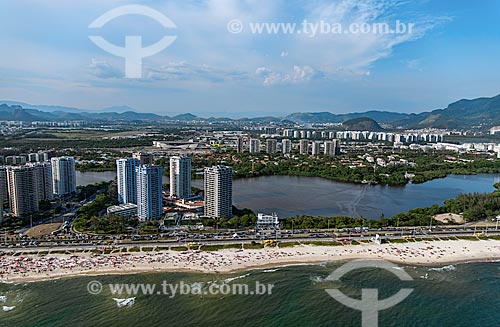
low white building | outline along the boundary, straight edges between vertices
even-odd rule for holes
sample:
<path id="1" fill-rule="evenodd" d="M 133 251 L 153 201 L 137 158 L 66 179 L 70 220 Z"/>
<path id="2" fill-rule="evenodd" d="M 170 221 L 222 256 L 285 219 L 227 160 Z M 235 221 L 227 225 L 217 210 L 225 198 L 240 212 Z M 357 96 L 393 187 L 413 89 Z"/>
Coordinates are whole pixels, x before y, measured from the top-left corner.
<path id="1" fill-rule="evenodd" d="M 111 206 L 107 208 L 107 214 L 110 215 L 121 215 L 129 217 L 136 216 L 137 216 L 137 204 L 127 203 L 126 204 Z"/>
<path id="2" fill-rule="evenodd" d="M 268 215 L 262 213 L 258 213 L 257 217 L 256 228 L 259 229 L 279 229 L 279 218 L 277 214 L 275 213 Z"/>

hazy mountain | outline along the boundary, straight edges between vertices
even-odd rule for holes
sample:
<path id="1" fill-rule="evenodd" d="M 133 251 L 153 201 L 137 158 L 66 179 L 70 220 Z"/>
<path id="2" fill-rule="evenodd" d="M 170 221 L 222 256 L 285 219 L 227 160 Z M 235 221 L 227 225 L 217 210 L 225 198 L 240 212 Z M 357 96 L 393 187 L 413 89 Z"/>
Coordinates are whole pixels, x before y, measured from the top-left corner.
<path id="1" fill-rule="evenodd" d="M 0 101 L 0 104 L 5 104 L 11 106 L 20 106 L 26 109 L 35 109 L 46 112 L 52 112 L 59 111 L 73 113 L 79 113 L 87 111 L 85 110 L 76 108 L 60 106 L 40 105 L 34 105 L 26 103 L 13 101 Z"/>
<path id="2" fill-rule="evenodd" d="M 357 118 L 351 119 L 342 123 L 342 127 L 347 130 L 362 131 L 374 131 L 376 132 L 385 130 L 376 122 L 376 121 L 370 118 L 366 117 L 361 117 Z"/>
<path id="3" fill-rule="evenodd" d="M 343 120 L 337 115 L 333 114 L 329 112 L 319 112 L 317 113 L 294 113 L 287 116 L 286 115 L 286 119 L 298 123 L 339 123 Z"/>
<path id="4" fill-rule="evenodd" d="M 125 105 L 121 106 L 113 106 L 95 110 L 91 109 L 85 109 L 70 107 L 61 106 L 41 105 L 35 105 L 27 103 L 14 101 L 8 101 L 0 100 L 0 104 L 5 104 L 11 106 L 15 105 L 20 106 L 26 109 L 36 109 L 45 112 L 58 112 L 75 113 L 79 114 L 84 113 L 110 112 L 122 113 L 129 111 L 134 111 L 136 110 Z"/>
<path id="5" fill-rule="evenodd" d="M 32 114 L 34 112 L 31 110 L 24 109 L 20 106 L 16 105 L 9 106 L 3 103 L 0 107 L 0 120 L 8 120 L 6 121 L 14 120 L 29 121 L 27 122 L 38 120 L 36 113 Z"/>
<path id="6" fill-rule="evenodd" d="M 197 116 L 190 113 L 184 113 L 186 114 L 181 114 L 174 116 L 171 118 L 172 120 L 187 121 L 194 120 L 198 118 Z"/>
<path id="7" fill-rule="evenodd" d="M 156 114 L 150 113 L 139 113 L 132 111 L 128 111 L 121 113 L 114 112 L 92 113 L 86 113 L 82 114 L 88 119 L 99 120 L 126 120 L 124 121 L 131 120 L 163 120 L 167 117 L 160 116 Z"/>
<path id="8" fill-rule="evenodd" d="M 351 119 L 364 117 L 373 119 L 381 123 L 390 123 L 394 121 L 401 120 L 408 118 L 409 114 L 391 112 L 383 111 L 375 111 L 370 111 L 359 113 L 337 114 L 333 114 L 329 112 L 309 113 L 295 113 L 287 116 L 286 119 L 297 123 L 341 123 Z"/>
<path id="9" fill-rule="evenodd" d="M 98 111 L 105 112 L 113 112 L 122 113 L 130 111 L 135 111 L 135 109 L 125 105 L 121 106 L 117 106 L 107 107 L 100 110 Z"/>
<path id="10" fill-rule="evenodd" d="M 304 113 L 296 113 L 283 117 L 276 117 L 270 116 L 264 117 L 235 119 L 227 118 L 210 118 L 204 119 L 190 113 L 181 114 L 171 117 L 150 113 L 143 113 L 137 112 L 126 106 L 110 107 L 99 110 L 86 110 L 68 107 L 40 105 L 32 105 L 20 102 L 6 101 L 0 101 L 0 120 L 47 121 L 80 120 L 113 121 L 159 121 L 166 120 L 187 121 L 196 120 L 219 121 L 231 121 L 269 123 L 287 122 L 302 123 L 345 123 L 352 124 L 351 119 L 362 118 L 361 123 L 374 128 L 378 128 L 373 122 L 369 123 L 367 119 L 380 123 L 395 127 L 408 128 L 423 128 L 427 127 L 440 128 L 461 128 L 480 127 L 484 129 L 500 124 L 500 95 L 490 98 L 481 98 L 469 100 L 463 99 L 448 105 L 447 108 L 414 114 L 399 113 L 374 110 L 360 113 L 336 114 L 328 112 Z"/>

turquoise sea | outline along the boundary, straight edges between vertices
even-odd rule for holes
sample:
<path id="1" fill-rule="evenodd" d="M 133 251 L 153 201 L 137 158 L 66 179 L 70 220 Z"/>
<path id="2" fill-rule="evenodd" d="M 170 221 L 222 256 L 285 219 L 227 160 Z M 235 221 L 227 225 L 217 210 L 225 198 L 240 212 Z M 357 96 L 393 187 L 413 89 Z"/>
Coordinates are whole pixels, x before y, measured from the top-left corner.
<path id="1" fill-rule="evenodd" d="M 361 313 L 338 303 L 327 294 L 325 289 L 337 287 L 348 296 L 360 299 L 362 288 L 378 288 L 380 298 L 387 298 L 402 288 L 414 288 L 413 294 L 396 306 L 379 313 L 379 326 L 468 326 L 500 326 L 500 262 L 459 264 L 443 267 L 402 266 L 414 280 L 402 282 L 393 274 L 387 271 L 373 268 L 353 271 L 345 275 L 340 282 L 328 282 L 323 279 L 342 264 L 335 264 L 286 267 L 226 275 L 179 273 L 162 273 L 72 278 L 25 284 L 0 284 L 0 296 L 7 296 L 6 306 L 16 306 L 13 310 L 6 312 L 0 311 L 0 327 L 59 326 L 104 326 L 109 327 L 148 326 L 239 326 L 361 326 Z M 172 298 L 164 295 L 137 295 L 134 305 L 119 308 L 113 298 L 124 298 L 129 297 L 113 295 L 107 286 L 111 283 L 149 283 L 159 285 L 164 281 L 168 283 L 204 283 L 205 287 L 212 282 L 225 280 L 228 284 L 245 283 L 252 288 L 256 282 L 275 285 L 271 295 L 178 295 Z M 88 282 L 99 280 L 104 286 L 101 294 L 93 295 L 87 291 Z"/>

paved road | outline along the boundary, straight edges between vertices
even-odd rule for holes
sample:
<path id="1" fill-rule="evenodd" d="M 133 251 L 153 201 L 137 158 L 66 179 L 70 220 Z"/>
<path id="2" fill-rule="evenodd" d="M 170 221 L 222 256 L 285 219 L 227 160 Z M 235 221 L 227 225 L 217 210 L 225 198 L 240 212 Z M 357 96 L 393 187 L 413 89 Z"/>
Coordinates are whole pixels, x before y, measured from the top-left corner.
<path id="1" fill-rule="evenodd" d="M 257 239 L 243 238 L 241 239 L 205 239 L 201 241 L 196 239 L 185 239 L 180 241 L 172 240 L 142 241 L 133 241 L 129 240 L 109 242 L 104 242 L 101 244 L 69 244 L 32 246 L 20 247 L 22 246 L 9 247 L 0 247 L 0 250 L 31 251 L 45 251 L 56 250 L 60 251 L 73 250 L 86 250 L 113 245 L 124 248 L 141 247 L 152 247 L 161 246 L 168 247 L 185 246 L 190 242 L 196 242 L 205 245 L 247 244 L 254 242 L 260 243 L 263 239 Z M 441 237 L 450 237 L 473 236 L 475 231 L 467 231 L 457 232 L 444 231 L 440 232 L 414 236 L 417 238 L 438 240 Z M 312 242 L 333 242 L 339 240 L 335 237 L 323 237 L 319 238 L 313 237 L 287 237 L 276 239 L 280 242 L 299 242 L 303 243 Z M 346 240 L 348 239 L 359 242 L 365 240 L 370 240 L 373 236 L 355 236 L 343 235 L 338 238 Z M 398 235 L 394 235 L 382 236 L 382 238 L 391 240 L 402 239 L 399 233 Z M 500 231 L 489 231 L 486 236 L 500 236 Z"/>

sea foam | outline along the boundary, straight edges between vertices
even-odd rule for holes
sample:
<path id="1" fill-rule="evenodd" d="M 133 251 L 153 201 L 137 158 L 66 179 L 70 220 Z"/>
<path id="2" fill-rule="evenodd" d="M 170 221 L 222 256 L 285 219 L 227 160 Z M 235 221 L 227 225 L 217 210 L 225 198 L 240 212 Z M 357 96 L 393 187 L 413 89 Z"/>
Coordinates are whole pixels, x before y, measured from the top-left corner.
<path id="1" fill-rule="evenodd" d="M 228 278 L 223 281 L 224 284 L 227 284 L 235 280 L 245 278 L 249 276 L 250 276 L 250 274 L 247 274 L 239 276 L 236 277 Z"/>
<path id="2" fill-rule="evenodd" d="M 442 272 L 452 271 L 456 270 L 456 267 L 453 265 L 447 265 L 449 266 L 445 266 L 440 268 L 430 268 L 429 271 L 433 271 Z"/>
<path id="3" fill-rule="evenodd" d="M 132 307 L 135 303 L 135 297 L 131 298 L 127 298 L 123 299 L 113 298 L 113 299 L 116 303 L 118 308 L 127 307 Z"/>
<path id="4" fill-rule="evenodd" d="M 16 306 L 3 306 L 3 311 L 6 312 L 12 311 L 12 310 L 16 308 Z"/>

